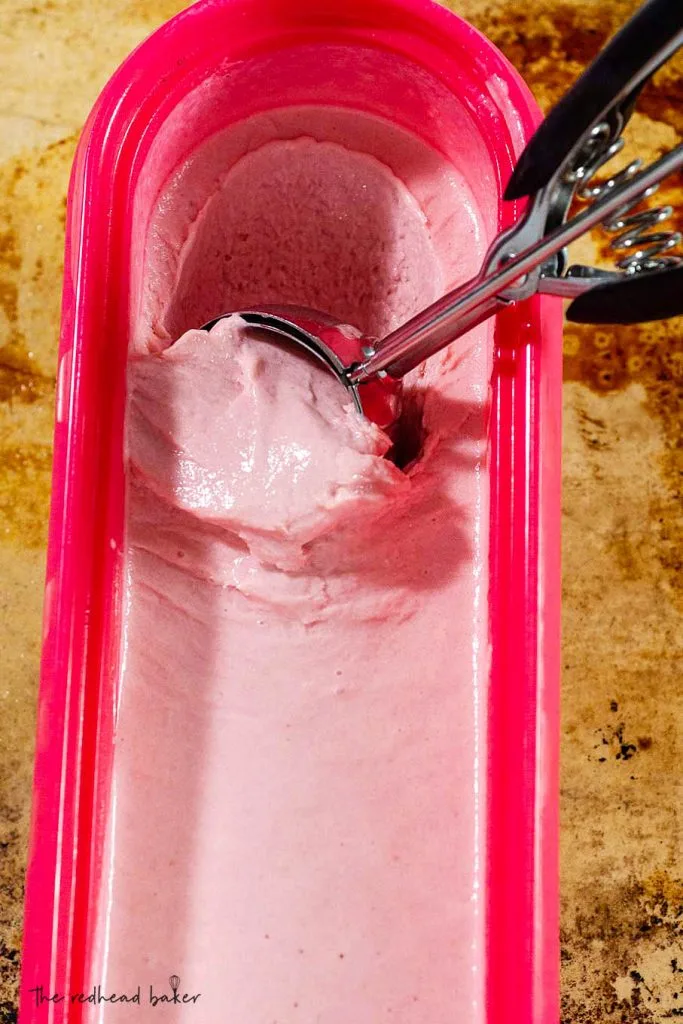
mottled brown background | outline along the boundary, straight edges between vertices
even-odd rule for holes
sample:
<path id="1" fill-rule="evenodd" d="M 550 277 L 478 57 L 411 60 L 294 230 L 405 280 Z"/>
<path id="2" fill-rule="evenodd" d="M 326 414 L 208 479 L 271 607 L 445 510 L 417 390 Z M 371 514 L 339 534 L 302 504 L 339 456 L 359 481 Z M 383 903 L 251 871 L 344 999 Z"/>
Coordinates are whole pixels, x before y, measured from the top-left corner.
<path id="1" fill-rule="evenodd" d="M 563 1019 L 567 1024 L 665 1021 L 683 1015 L 683 919 L 681 763 L 683 756 L 683 699 L 679 678 L 683 660 L 682 477 L 683 344 L 681 322 L 616 330 L 568 327 L 565 334 L 564 437 L 564 622 L 562 764 L 562 949 Z M 185 5 L 179 0 L 0 0 L 0 1024 L 15 1021 L 25 861 L 39 655 L 43 572 L 50 479 L 51 439 L 66 184 L 78 132 L 99 90 L 118 63 L 142 37 Z M 488 34 L 521 71 L 547 110 L 635 5 L 631 0 L 453 0 L 452 6 Z M 673 144 L 683 122 L 681 61 L 668 65 L 642 100 L 631 131 L 635 149 L 650 157 Z M 601 251 L 598 240 L 583 245 L 584 257 Z M 680 201 L 680 183 L 666 191 Z"/>

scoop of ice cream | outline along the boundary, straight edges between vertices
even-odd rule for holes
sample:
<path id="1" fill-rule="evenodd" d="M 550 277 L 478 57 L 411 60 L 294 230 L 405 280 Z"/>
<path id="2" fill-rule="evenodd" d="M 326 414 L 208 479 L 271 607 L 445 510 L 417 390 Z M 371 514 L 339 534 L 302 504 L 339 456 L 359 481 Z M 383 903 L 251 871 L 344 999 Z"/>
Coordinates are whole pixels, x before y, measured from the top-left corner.
<path id="1" fill-rule="evenodd" d="M 136 359 L 130 368 L 130 458 L 134 469 L 157 495 L 203 520 L 226 527 L 244 539 L 261 558 L 289 568 L 298 565 L 303 547 L 332 526 L 347 522 L 409 484 L 404 475 L 384 457 L 391 444 L 389 437 L 357 411 L 348 393 L 336 378 L 311 357 L 247 325 L 239 316 L 222 319 L 210 332 L 191 330 L 168 349 Z"/>

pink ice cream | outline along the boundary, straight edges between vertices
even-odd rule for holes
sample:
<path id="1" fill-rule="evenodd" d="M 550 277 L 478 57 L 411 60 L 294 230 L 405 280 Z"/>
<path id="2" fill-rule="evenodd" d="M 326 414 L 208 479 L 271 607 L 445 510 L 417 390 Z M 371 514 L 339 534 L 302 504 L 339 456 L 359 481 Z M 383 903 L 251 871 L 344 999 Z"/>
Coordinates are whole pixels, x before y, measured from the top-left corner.
<path id="1" fill-rule="evenodd" d="M 212 1024 L 449 1024 L 484 1021 L 484 947 L 485 714 L 487 677 L 486 418 L 490 328 L 485 325 L 414 373 L 406 384 L 406 414 L 397 445 L 355 411 L 344 388 L 319 365 L 249 328 L 238 316 L 221 322 L 209 333 L 191 329 L 226 310 L 280 301 L 313 306 L 379 336 L 477 269 L 486 245 L 481 215 L 459 170 L 400 129 L 349 112 L 311 109 L 270 115 L 273 138 L 263 138 L 264 118 L 208 141 L 167 183 L 151 217 L 129 369 L 127 611 L 106 876 L 100 892 L 96 976 L 109 993 L 141 990 L 141 1007 L 105 1003 L 91 1018 L 108 1022 L 166 1020 Z M 150 1007 L 148 986 L 171 997 L 170 975 L 195 1002 Z"/>
<path id="2" fill-rule="evenodd" d="M 221 320 L 210 332 L 192 331 L 157 356 L 137 361 L 131 369 L 130 438 L 131 477 L 169 506 L 186 511 L 195 519 L 234 535 L 247 546 L 255 566 L 260 562 L 293 572 L 305 568 L 313 557 L 313 542 L 352 523 L 357 530 L 378 511 L 386 512 L 386 499 L 408 489 L 405 475 L 384 457 L 392 444 L 388 437 L 358 413 L 345 388 L 306 355 L 278 345 L 271 335 L 252 330 L 239 316 Z"/>

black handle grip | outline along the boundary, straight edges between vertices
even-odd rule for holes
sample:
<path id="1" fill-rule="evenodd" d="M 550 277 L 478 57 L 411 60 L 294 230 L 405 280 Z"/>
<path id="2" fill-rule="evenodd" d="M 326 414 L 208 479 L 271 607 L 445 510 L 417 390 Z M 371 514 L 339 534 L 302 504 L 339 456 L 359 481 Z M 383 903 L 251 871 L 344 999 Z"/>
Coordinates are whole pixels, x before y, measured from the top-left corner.
<path id="1" fill-rule="evenodd" d="M 624 276 L 621 280 L 593 287 L 574 300 L 568 308 L 566 315 L 569 321 L 579 323 L 608 324 L 631 324 L 665 319 L 683 314 L 683 264 L 672 268 Z"/>
<path id="2" fill-rule="evenodd" d="M 504 198 L 509 201 L 533 194 L 548 183 L 560 165 L 564 162 L 586 131 L 620 99 L 634 98 L 646 80 L 638 77 L 638 73 L 664 47 L 669 46 L 683 29 L 683 0 L 648 0 L 615 36 L 542 122 L 520 156 L 506 189 Z"/>

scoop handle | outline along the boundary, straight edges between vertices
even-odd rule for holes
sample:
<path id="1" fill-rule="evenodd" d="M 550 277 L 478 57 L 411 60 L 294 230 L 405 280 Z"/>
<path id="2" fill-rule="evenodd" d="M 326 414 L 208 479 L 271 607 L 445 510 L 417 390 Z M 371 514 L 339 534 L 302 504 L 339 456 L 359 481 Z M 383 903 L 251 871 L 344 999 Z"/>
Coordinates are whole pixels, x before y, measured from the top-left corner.
<path id="1" fill-rule="evenodd" d="M 492 315 L 509 301 L 504 298 L 505 290 L 575 240 L 615 213 L 632 203 L 665 177 L 683 166 L 683 144 L 680 144 L 625 182 L 608 192 L 570 220 L 560 225 L 540 240 L 513 256 L 489 277 L 482 272 L 478 277 L 447 294 L 419 313 L 376 344 L 362 362 L 345 370 L 349 384 L 356 385 L 385 370 L 393 378 L 400 378 L 426 359 Z"/>
<path id="2" fill-rule="evenodd" d="M 538 190 L 547 185 L 591 127 L 621 106 L 621 120 L 627 120 L 638 93 L 651 74 L 683 44 L 683 0 L 647 0 L 644 4 L 613 38 L 542 122 L 520 156 L 506 189 L 504 199 L 512 200 L 535 194 Z"/>
<path id="3" fill-rule="evenodd" d="M 683 264 L 666 269 L 629 275 L 620 280 L 592 287 L 572 302 L 565 313 L 570 322 L 600 324 L 631 324 L 665 319 L 683 314 Z"/>

